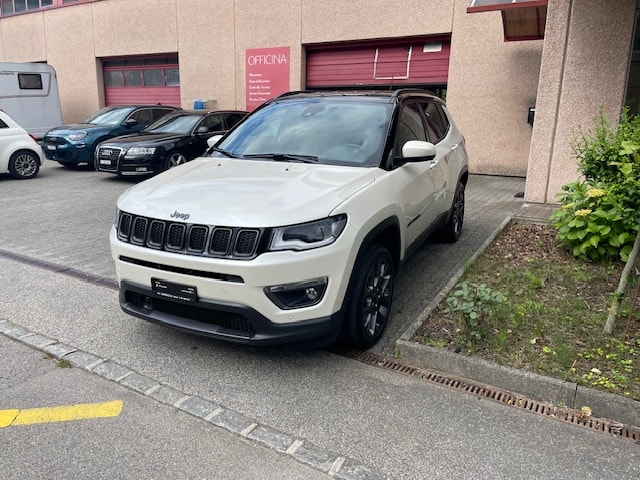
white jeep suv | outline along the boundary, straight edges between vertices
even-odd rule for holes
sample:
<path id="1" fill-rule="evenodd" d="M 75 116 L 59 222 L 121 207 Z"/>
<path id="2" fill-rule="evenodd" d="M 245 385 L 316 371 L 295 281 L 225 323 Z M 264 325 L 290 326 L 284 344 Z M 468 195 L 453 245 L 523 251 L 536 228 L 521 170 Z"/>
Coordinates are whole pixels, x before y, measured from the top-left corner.
<path id="1" fill-rule="evenodd" d="M 464 213 L 464 193 L 468 175 L 465 144 L 442 100 L 423 90 L 401 90 L 390 92 L 291 92 L 266 102 L 226 135 L 202 157 L 132 187 L 118 199 L 116 221 L 110 237 L 120 290 L 120 305 L 126 313 L 163 325 L 230 341 L 253 344 L 271 344 L 312 340 L 318 345 L 340 341 L 353 348 L 366 349 L 377 343 L 390 317 L 394 283 L 399 267 L 430 234 L 439 231 L 445 241 L 455 241 L 460 236 Z"/>

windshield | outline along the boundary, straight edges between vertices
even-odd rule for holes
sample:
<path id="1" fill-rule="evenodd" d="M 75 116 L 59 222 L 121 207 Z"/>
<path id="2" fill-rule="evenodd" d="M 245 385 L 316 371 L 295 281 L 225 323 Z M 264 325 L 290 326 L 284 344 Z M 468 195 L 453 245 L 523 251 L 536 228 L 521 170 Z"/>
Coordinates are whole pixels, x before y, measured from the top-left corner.
<path id="1" fill-rule="evenodd" d="M 357 102 L 348 98 L 321 98 L 277 101 L 256 111 L 217 145 L 209 155 L 257 159 L 270 159 L 278 161 L 298 161 L 351 166 L 379 166 L 392 110 L 391 104 L 363 100 Z"/>
<path id="2" fill-rule="evenodd" d="M 192 115 L 181 115 L 164 117 L 152 124 L 144 130 L 144 132 L 153 133 L 163 133 L 190 134 L 193 130 L 198 122 L 202 120 L 202 115 L 194 114 Z"/>
<path id="3" fill-rule="evenodd" d="M 133 108 L 113 108 L 107 107 L 96 112 L 85 119 L 82 123 L 101 125 L 117 125 L 122 123 L 128 114 L 130 114 Z"/>

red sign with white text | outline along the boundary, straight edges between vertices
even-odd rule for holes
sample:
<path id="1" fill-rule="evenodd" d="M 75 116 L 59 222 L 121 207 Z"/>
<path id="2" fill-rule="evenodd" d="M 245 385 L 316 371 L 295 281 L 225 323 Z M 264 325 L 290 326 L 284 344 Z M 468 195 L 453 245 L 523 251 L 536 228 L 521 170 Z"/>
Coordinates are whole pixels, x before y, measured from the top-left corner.
<path id="1" fill-rule="evenodd" d="M 290 47 L 276 47 L 272 48 L 250 49 L 246 50 L 246 110 L 250 111 L 258 107 L 267 100 L 285 92 L 289 91 L 290 63 Z"/>

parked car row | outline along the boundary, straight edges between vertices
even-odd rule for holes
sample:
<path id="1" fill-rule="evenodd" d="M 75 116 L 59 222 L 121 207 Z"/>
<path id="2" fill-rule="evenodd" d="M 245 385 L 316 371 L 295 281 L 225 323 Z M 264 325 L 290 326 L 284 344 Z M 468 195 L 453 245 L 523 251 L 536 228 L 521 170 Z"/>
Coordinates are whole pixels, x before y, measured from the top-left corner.
<path id="1" fill-rule="evenodd" d="M 152 175 L 187 162 L 204 154 L 208 147 L 207 140 L 213 136 L 224 134 L 246 116 L 249 112 L 232 110 L 216 111 L 184 110 L 173 106 L 153 105 L 117 105 L 103 108 L 86 118 L 82 123 L 58 126 L 48 131 L 40 143 L 15 122 L 6 112 L 0 111 L 0 172 L 7 171 L 15 178 L 35 178 L 45 158 L 55 161 L 64 167 L 73 168 L 85 163 L 98 170 L 123 176 L 136 175 Z"/>

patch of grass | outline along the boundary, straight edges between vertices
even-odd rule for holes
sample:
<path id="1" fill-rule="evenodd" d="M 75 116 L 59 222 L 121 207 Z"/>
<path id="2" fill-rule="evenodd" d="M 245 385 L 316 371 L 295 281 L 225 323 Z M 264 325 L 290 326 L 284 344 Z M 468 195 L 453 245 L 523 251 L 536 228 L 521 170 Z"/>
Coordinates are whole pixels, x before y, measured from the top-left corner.
<path id="1" fill-rule="evenodd" d="M 72 364 L 68 361 L 70 360 L 63 359 L 59 359 L 56 364 L 57 367 L 62 368 L 71 368 L 72 366 Z"/>
<path id="2" fill-rule="evenodd" d="M 574 257 L 564 250 L 556 239 L 554 228 L 542 225 L 514 224 L 507 227 L 484 253 L 467 270 L 458 284 L 416 333 L 414 340 L 424 344 L 490 360 L 499 364 L 565 380 L 640 400 L 640 305 L 632 309 L 629 300 L 636 287 L 636 280 L 632 278 L 613 336 L 602 333 L 609 305 L 624 266 L 621 262 L 600 262 L 588 263 Z M 469 295 L 469 286 L 482 286 L 475 297 Z M 499 294 L 503 301 L 492 301 Z"/>

